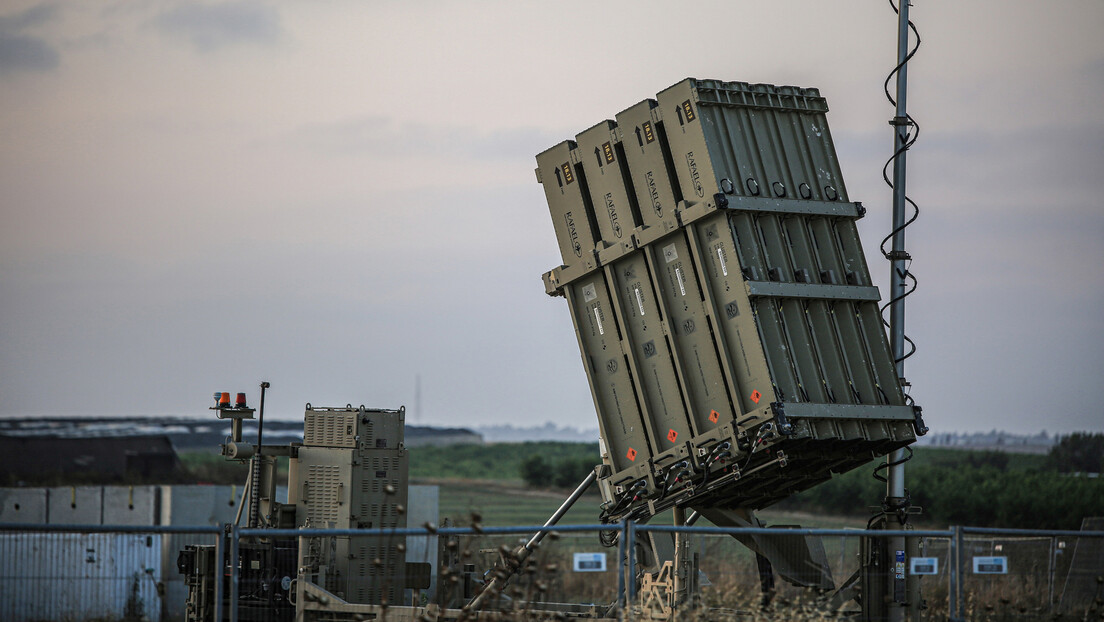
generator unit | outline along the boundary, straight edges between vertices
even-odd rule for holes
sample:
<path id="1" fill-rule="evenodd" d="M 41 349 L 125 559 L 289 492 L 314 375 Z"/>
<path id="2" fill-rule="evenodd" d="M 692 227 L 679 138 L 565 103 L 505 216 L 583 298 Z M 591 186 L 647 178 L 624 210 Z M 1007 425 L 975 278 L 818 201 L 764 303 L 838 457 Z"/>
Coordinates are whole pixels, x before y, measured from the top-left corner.
<path id="1" fill-rule="evenodd" d="M 566 298 L 599 421 L 603 467 L 600 477 L 605 521 L 645 518 L 672 506 L 695 508 L 719 524 L 737 524 L 723 512 L 760 509 L 910 443 L 925 431 L 918 409 L 907 402 L 893 364 L 878 308 L 879 292 L 872 284 L 855 225 L 866 209 L 848 197 L 825 116 L 828 106 L 816 89 L 689 78 L 537 155 L 537 178 L 544 188 L 563 263 L 542 276 L 548 294 Z"/>
<path id="2" fill-rule="evenodd" d="M 304 426 L 304 442 L 289 474 L 289 498 L 296 507 L 296 525 L 301 527 L 351 529 L 405 528 L 408 487 L 408 454 L 403 444 L 406 410 L 377 410 L 361 408 L 313 408 L 307 403 Z M 402 602 L 406 568 L 404 537 L 345 537 L 300 538 L 299 566 L 303 577 L 352 603 L 397 604 Z"/>
<path id="3" fill-rule="evenodd" d="M 222 454 L 230 460 L 249 461 L 250 469 L 241 508 L 250 507 L 245 525 L 252 528 L 279 529 L 316 528 L 358 529 L 405 528 L 408 497 L 408 454 L 404 445 L 405 411 L 359 407 L 323 408 L 306 405 L 304 416 L 304 442 L 287 445 L 261 445 L 262 413 L 256 446 L 242 442 L 242 419 L 253 419 L 254 409 L 246 407 L 243 393 L 234 407 L 224 395 L 215 408 L 218 418 L 232 420 L 231 436 L 222 447 Z M 242 538 L 239 544 L 237 619 L 276 622 L 303 619 L 303 604 L 296 595 L 316 592 L 371 611 L 403 603 L 404 590 L 428 588 L 432 569 L 425 563 L 407 565 L 404 536 L 386 536 L 270 537 Z M 187 622 L 209 622 L 221 608 L 222 619 L 230 619 L 230 559 L 224 554 L 220 559 L 215 545 L 188 545 L 178 556 L 177 565 L 188 587 Z M 277 457 L 288 458 L 288 502 L 281 503 L 276 500 Z M 225 535 L 223 551 L 229 550 L 231 534 Z M 262 383 L 262 411 L 266 384 Z M 217 597 L 220 580 L 222 599 Z"/>

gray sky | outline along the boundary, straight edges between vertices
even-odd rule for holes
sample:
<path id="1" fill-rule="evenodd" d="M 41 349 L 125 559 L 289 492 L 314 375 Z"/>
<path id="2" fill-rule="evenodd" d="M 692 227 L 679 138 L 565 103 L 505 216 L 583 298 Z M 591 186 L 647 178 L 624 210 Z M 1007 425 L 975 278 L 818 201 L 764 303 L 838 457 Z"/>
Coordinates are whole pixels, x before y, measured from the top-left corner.
<path id="1" fill-rule="evenodd" d="M 259 380 L 271 380 L 271 415 L 300 418 L 303 405 L 413 406 L 415 374 L 423 376 L 421 424 L 597 425 L 565 302 L 545 296 L 540 275 L 560 260 L 543 194 L 533 175 L 535 154 L 687 76 L 819 87 L 830 104 L 829 119 L 851 197 L 870 209 L 860 226 L 872 271 L 884 294 L 889 268 L 875 247 L 889 227 L 890 193 L 879 173 L 892 147 L 891 108 L 880 89 L 895 56 L 895 17 L 887 3 L 874 1 L 676 2 L 170 2 L 138 0 L 41 4 L 7 0 L 0 9 L 0 415 L 137 414 L 205 415 L 213 390 L 248 391 L 255 402 Z M 921 286 L 908 305 L 906 328 L 920 348 L 905 370 L 931 428 L 942 431 L 1104 430 L 1104 209 L 1104 116 L 1104 4 L 1098 0 L 917 2 L 911 12 L 925 42 L 910 69 L 910 112 L 923 124 L 920 141 L 909 156 L 909 190 L 923 211 L 907 242 Z"/>

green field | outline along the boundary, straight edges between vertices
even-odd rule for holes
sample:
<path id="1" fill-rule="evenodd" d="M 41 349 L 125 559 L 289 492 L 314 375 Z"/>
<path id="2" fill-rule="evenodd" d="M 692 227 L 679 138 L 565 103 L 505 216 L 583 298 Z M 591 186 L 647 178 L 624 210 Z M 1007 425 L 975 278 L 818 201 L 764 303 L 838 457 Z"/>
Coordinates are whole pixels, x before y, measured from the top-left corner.
<path id="1" fill-rule="evenodd" d="M 410 449 L 410 466 L 411 478 L 455 478 L 522 482 L 521 465 L 525 461 L 536 456 L 553 462 L 588 459 L 596 465 L 600 460 L 597 442 L 593 444 L 560 442 L 527 442 L 523 443 L 495 443 L 480 445 L 458 445 L 442 447 L 419 447 Z"/>
<path id="2" fill-rule="evenodd" d="M 473 513 L 480 515 L 482 524 L 489 526 L 534 525 L 543 524 L 568 496 L 569 491 L 532 491 L 512 483 L 490 480 L 460 480 L 434 479 L 430 480 L 417 480 L 413 483 L 429 483 L 439 485 L 440 520 L 449 518 L 454 525 L 469 525 Z M 865 526 L 865 519 L 824 514 L 812 514 L 768 509 L 758 514 L 764 521 L 772 525 L 793 524 L 818 528 L 860 528 Z M 560 523 L 569 525 L 598 523 L 601 499 L 593 489 L 577 501 Z M 656 516 L 652 522 L 656 524 L 672 524 L 672 513 L 668 511 Z M 709 521 L 701 520 L 698 525 L 709 525 Z"/>
<path id="3" fill-rule="evenodd" d="M 1104 514 L 1104 486 L 1099 479 L 1089 479 L 1058 473 L 1050 467 L 1047 456 L 920 447 L 905 468 L 915 504 L 925 511 L 915 518 L 919 525 L 936 527 L 953 524 L 1037 528 L 1078 529 L 1083 516 Z M 484 514 L 486 524 L 542 523 L 569 491 L 563 487 L 553 496 L 535 495 L 533 487 L 521 488 L 521 466 L 536 455 L 551 467 L 597 456 L 597 446 L 564 443 L 505 443 L 488 445 L 414 449 L 411 453 L 411 468 L 414 478 L 430 478 L 441 485 L 442 512 L 454 517 L 465 516 L 473 510 Z M 799 522 L 814 527 L 862 527 L 885 495 L 885 484 L 871 477 L 878 460 L 794 496 L 760 514 L 774 524 Z M 572 522 L 589 522 L 597 516 L 597 500 L 578 502 L 589 510 L 574 509 L 565 520 Z"/>
<path id="4" fill-rule="evenodd" d="M 531 525 L 543 524 L 561 504 L 568 495 L 567 490 L 560 494 L 538 494 L 518 486 L 496 481 L 459 480 L 452 482 L 445 480 L 430 480 L 440 488 L 440 515 L 442 519 L 449 518 L 454 525 L 466 525 L 471 523 L 473 514 L 480 515 L 482 524 L 489 526 Z M 596 523 L 601 501 L 597 493 L 593 492 L 582 497 L 562 520 L 560 524 L 585 524 Z"/>
<path id="5" fill-rule="evenodd" d="M 920 526 L 940 527 L 954 524 L 978 526 L 1078 529 L 1083 516 L 1104 515 L 1104 480 L 1057 472 L 1047 456 L 959 450 L 921 447 L 905 468 L 914 504 L 924 509 L 914 522 Z M 541 525 L 568 495 L 570 488 L 535 487 L 524 482 L 522 465 L 538 456 L 549 469 L 598 463 L 598 445 L 552 442 L 533 442 L 415 448 L 410 450 L 411 481 L 439 484 L 441 515 L 460 525 L 470 523 L 472 512 L 480 514 L 485 525 Z M 884 495 L 885 485 L 871 476 L 877 461 L 816 486 L 760 513 L 771 524 L 799 524 L 812 527 L 862 527 Z M 182 462 L 195 481 L 240 485 L 245 481 L 246 467 L 207 453 L 182 453 Z M 595 491 L 581 499 L 564 520 L 565 525 L 596 522 L 600 500 Z M 286 460 L 281 460 L 281 473 L 286 479 Z M 669 522 L 670 516 L 658 516 L 654 521 Z"/>

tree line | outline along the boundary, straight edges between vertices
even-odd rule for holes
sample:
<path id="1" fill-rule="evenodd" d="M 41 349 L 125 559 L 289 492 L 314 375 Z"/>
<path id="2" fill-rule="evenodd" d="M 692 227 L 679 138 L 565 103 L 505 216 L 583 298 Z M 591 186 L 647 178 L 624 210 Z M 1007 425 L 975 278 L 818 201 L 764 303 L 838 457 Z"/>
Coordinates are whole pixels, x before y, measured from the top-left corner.
<path id="1" fill-rule="evenodd" d="M 921 524 L 987 526 L 1046 529 L 1079 529 L 1083 516 L 1104 516 L 1104 479 L 1086 474 L 1104 472 L 1104 433 L 1084 433 L 1066 435 L 1044 456 L 924 447 L 915 448 L 915 458 L 905 465 L 912 504 L 921 508 L 922 512 L 917 522 Z M 885 494 L 885 484 L 871 476 L 875 463 L 838 476 L 779 503 L 777 509 L 859 516 L 868 514 L 871 506 L 878 506 Z M 580 482 L 594 466 L 596 453 L 563 455 L 556 451 L 534 451 L 518 463 L 518 474 L 528 485 L 541 488 L 571 488 Z"/>

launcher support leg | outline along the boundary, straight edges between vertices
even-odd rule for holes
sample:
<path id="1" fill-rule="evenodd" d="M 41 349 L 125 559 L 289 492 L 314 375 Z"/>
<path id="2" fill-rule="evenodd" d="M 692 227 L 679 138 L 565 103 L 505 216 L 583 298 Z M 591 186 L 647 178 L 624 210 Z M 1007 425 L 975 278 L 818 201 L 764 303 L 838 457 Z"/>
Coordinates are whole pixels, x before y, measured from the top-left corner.
<path id="1" fill-rule="evenodd" d="M 496 594 L 501 591 L 529 556 L 534 548 L 544 539 L 548 532 L 542 530 L 533 535 L 527 543 L 516 550 L 511 563 L 506 569 L 506 573 L 501 579 L 497 576 L 484 586 L 484 589 L 462 608 L 466 612 L 478 611 L 488 595 Z M 543 525 L 546 528 L 555 525 L 596 480 L 596 471 L 591 471 L 583 481 Z"/>
<path id="2" fill-rule="evenodd" d="M 756 562 L 760 580 L 761 592 L 761 600 L 760 605 L 761 609 L 766 610 L 770 606 L 775 590 L 775 582 L 773 568 L 769 559 L 761 554 L 756 553 Z"/>

